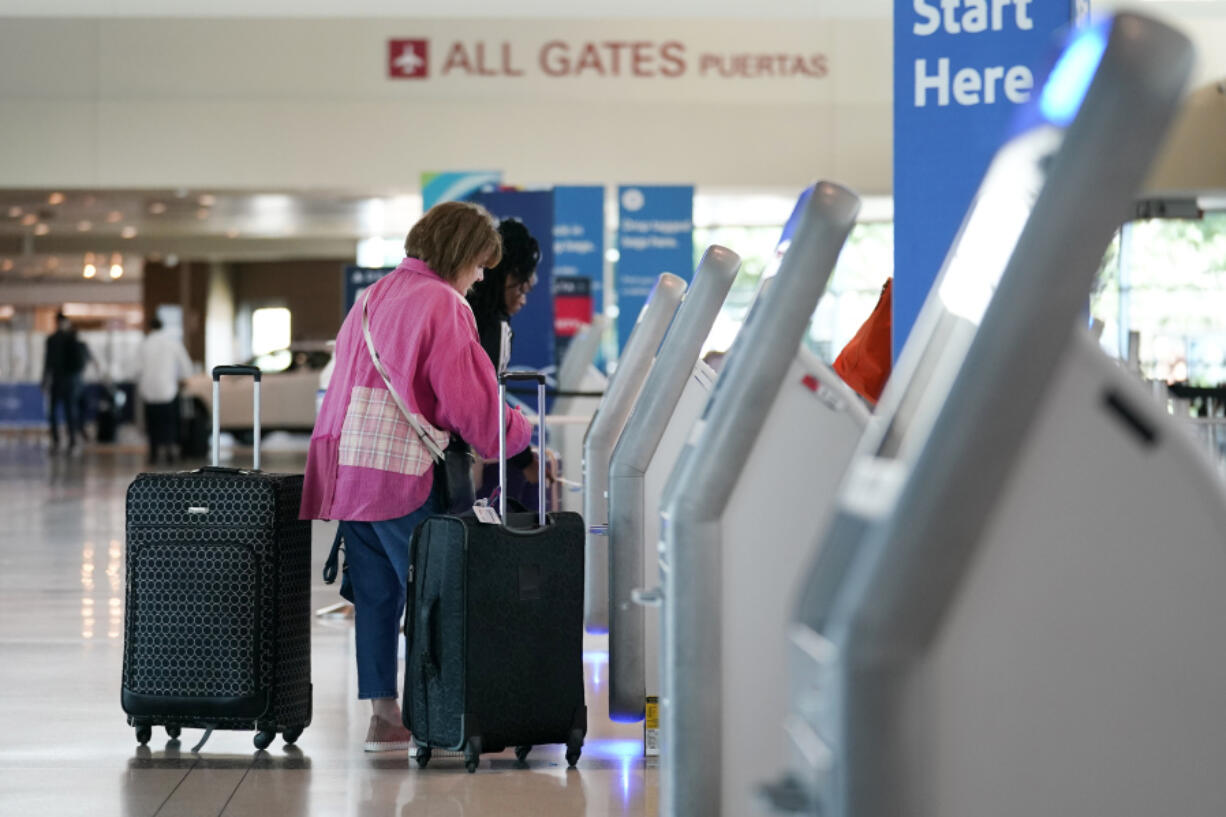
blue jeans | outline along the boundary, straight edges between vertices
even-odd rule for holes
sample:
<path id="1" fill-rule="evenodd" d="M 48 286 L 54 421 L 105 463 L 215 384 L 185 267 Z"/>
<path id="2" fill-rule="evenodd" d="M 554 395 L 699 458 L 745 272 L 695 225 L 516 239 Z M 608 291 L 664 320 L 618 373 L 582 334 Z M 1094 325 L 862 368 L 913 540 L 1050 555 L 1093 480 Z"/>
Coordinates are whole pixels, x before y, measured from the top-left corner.
<path id="1" fill-rule="evenodd" d="M 339 527 L 345 542 L 346 564 L 354 595 L 358 699 L 397 698 L 398 643 L 401 636 L 400 623 L 406 607 L 406 590 L 411 538 L 416 527 L 437 509 L 434 491 L 421 507 L 407 515 L 394 519 L 375 522 L 341 521 Z"/>

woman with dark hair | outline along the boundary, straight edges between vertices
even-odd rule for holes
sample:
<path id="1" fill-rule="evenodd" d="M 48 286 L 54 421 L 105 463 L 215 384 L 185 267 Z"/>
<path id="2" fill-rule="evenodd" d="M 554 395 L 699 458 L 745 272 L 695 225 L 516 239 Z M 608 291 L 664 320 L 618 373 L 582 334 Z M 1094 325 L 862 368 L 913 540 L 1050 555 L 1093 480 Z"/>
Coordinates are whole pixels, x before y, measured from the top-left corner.
<path id="1" fill-rule="evenodd" d="M 497 225 L 502 242 L 502 257 L 499 263 L 485 272 L 484 280 L 478 282 L 467 295 L 476 319 L 481 343 L 499 374 L 505 371 L 510 355 L 511 332 L 509 320 L 526 305 L 528 292 L 537 284 L 536 270 L 540 259 L 539 244 L 520 220 L 504 219 Z"/>
<path id="2" fill-rule="evenodd" d="M 401 618 L 405 605 L 410 540 L 418 522 L 441 509 L 433 478 L 435 451 L 458 433 L 486 457 L 497 457 L 501 425 L 509 452 L 528 449 L 532 429 L 524 416 L 499 404 L 496 372 L 480 344 L 472 311 L 463 296 L 502 257 L 501 241 L 490 213 L 475 204 L 448 202 L 432 208 L 408 233 L 405 260 L 391 273 L 370 287 L 350 312 L 337 336 L 334 371 L 310 443 L 300 517 L 340 520 L 355 608 L 358 697 L 372 701 L 372 716 L 364 747 L 368 751 L 405 750 L 411 743 L 398 706 L 397 660 Z"/>
<path id="3" fill-rule="evenodd" d="M 498 264 L 486 270 L 483 280 L 474 285 L 467 296 L 476 320 L 481 343 L 499 375 L 506 370 L 510 357 L 512 334 L 509 320 L 526 305 L 528 292 L 537 284 L 536 270 L 540 259 L 539 243 L 520 220 L 508 218 L 499 223 L 498 230 L 502 243 L 502 257 Z M 529 483 L 538 481 L 538 465 L 532 450 L 527 449 L 519 454 L 508 458 L 508 467 L 522 472 Z M 482 494 L 488 494 L 497 480 L 497 468 L 486 467 Z"/>

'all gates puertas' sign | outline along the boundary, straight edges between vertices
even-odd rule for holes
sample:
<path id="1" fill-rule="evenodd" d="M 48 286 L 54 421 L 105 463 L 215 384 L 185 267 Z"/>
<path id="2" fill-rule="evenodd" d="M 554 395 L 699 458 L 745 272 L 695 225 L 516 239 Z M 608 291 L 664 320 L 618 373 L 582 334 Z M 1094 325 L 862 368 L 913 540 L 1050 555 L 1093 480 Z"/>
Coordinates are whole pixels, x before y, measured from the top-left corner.
<path id="1" fill-rule="evenodd" d="M 714 78 L 825 78 L 829 72 L 828 55 L 819 52 L 782 50 L 734 51 L 699 50 L 679 40 L 629 39 L 570 40 L 552 39 L 535 47 L 506 40 L 460 39 L 432 43 L 429 38 L 396 38 L 388 41 L 387 75 L 392 79 L 426 80 L 432 76 L 513 77 L 536 75 L 547 77 L 590 77 L 676 78 L 689 75 Z"/>
<path id="2" fill-rule="evenodd" d="M 894 10 L 894 183 L 895 217 L 893 346 L 895 359 L 903 346 L 991 158 L 1002 140 L 1016 108 L 1031 98 L 1040 66 L 1055 53 L 1054 34 L 1065 27 L 1085 8 L 1075 0 L 896 0 Z"/>

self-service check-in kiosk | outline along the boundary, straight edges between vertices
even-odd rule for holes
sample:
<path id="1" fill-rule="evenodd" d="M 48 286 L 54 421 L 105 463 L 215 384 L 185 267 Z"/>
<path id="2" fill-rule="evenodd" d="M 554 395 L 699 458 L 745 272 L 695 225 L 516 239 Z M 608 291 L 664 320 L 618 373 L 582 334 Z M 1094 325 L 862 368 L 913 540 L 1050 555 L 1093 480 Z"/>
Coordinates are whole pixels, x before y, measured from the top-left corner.
<path id="1" fill-rule="evenodd" d="M 609 708 L 614 720 L 634 721 L 643 719 L 647 694 L 658 694 L 658 611 L 635 603 L 634 592 L 655 583 L 660 499 L 665 481 L 714 384 L 716 374 L 698 356 L 739 269 L 741 257 L 723 246 L 708 247 L 695 273 L 694 281 L 680 308 L 613 454 L 609 475 Z"/>
<path id="2" fill-rule="evenodd" d="M 608 633 L 608 476 L 611 457 L 650 370 L 661 343 L 681 302 L 687 286 L 683 278 L 664 272 L 659 277 L 631 332 L 603 398 L 587 430 L 583 445 L 583 515 L 588 528 L 585 545 L 585 629 L 590 633 Z"/>
<path id="3" fill-rule="evenodd" d="M 787 707 L 786 625 L 813 539 L 832 513 L 834 494 L 868 419 L 868 409 L 832 370 L 802 345 L 805 333 L 860 207 L 857 195 L 826 181 L 815 186 L 779 271 L 759 295 L 731 351 L 718 383 L 669 480 L 661 507 L 660 572 L 663 582 L 661 815 L 711 817 L 752 813 L 753 786 L 782 763 L 786 756 L 777 733 Z"/>
<path id="4" fill-rule="evenodd" d="M 1221 706 L 1226 683 L 1226 492 L 1184 430 L 1131 375 L 1109 362 L 1079 325 L 1105 248 L 1151 163 L 1191 68 L 1191 46 L 1179 33 L 1138 16 L 1122 15 L 1076 33 L 1021 123 L 992 162 L 838 493 L 838 510 L 820 543 L 790 631 L 794 687 L 786 726 L 793 776 L 765 791 L 776 808 L 826 817 L 1028 817 L 1059 814 L 1086 817 L 1141 817 L 1159 813 L 1195 817 L 1226 814 L 1226 714 Z"/>
<path id="5" fill-rule="evenodd" d="M 549 438 L 551 445 L 556 447 L 565 474 L 581 472 L 583 442 L 586 432 L 602 398 L 598 395 L 608 387 L 608 379 L 593 363 L 599 350 L 603 334 L 609 323 L 605 315 L 594 315 L 592 322 L 577 333 L 570 343 L 558 368 L 557 380 L 558 396 L 547 419 L 554 429 Z M 582 494 L 577 491 L 562 491 L 562 510 L 582 512 Z"/>

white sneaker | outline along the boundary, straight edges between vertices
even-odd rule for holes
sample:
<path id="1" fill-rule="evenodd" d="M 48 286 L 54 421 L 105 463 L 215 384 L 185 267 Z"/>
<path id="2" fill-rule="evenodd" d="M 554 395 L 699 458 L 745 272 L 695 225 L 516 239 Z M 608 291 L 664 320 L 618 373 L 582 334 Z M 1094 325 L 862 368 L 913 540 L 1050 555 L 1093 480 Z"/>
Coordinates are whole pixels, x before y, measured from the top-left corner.
<path id="1" fill-rule="evenodd" d="M 372 715 L 366 738 L 363 747 L 366 752 L 404 751 L 413 746 L 411 733 L 400 724 L 389 723 L 376 715 Z"/>

